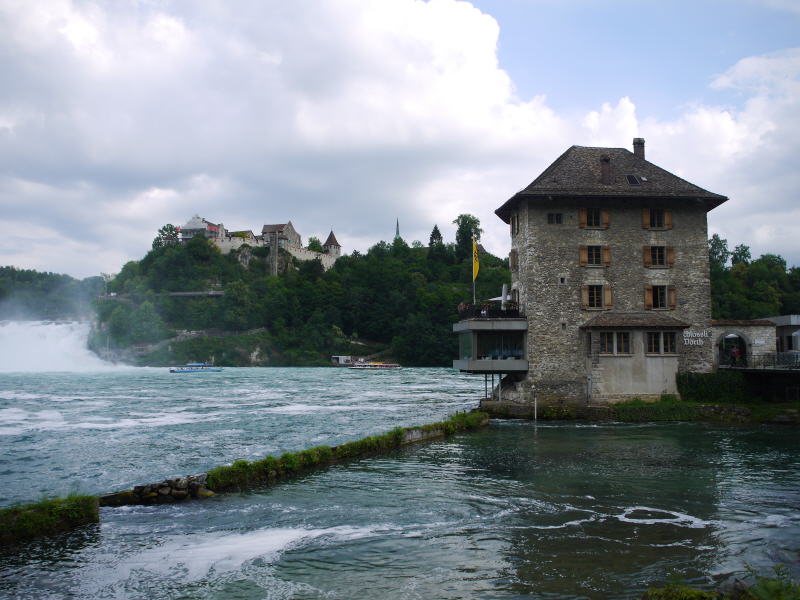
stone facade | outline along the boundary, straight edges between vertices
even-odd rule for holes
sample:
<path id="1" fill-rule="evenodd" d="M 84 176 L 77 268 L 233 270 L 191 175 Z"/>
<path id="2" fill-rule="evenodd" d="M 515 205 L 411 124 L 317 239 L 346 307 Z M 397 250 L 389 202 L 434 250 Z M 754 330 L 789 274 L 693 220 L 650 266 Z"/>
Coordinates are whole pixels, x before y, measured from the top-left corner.
<path id="1" fill-rule="evenodd" d="M 730 366 L 732 357 L 727 347 L 726 341 L 731 341 L 741 348 L 741 353 L 736 359 L 740 366 L 758 364 L 760 358 L 776 353 L 776 328 L 774 322 L 766 320 L 712 320 L 712 334 L 710 342 L 714 343 L 714 351 L 713 355 L 715 368 L 719 366 Z"/>
<path id="2" fill-rule="evenodd" d="M 711 337 L 711 307 L 706 212 L 726 199 L 679 179 L 644 160 L 643 141 L 640 156 L 623 149 L 572 147 L 527 188 L 516 195 L 496 212 L 511 226 L 512 299 L 518 301 L 528 319 L 528 375 L 503 389 L 503 396 L 529 403 L 535 393 L 540 403 L 605 403 L 633 397 L 658 397 L 663 393 L 676 394 L 675 374 L 678 370 L 704 372 L 712 370 L 714 354 Z"/>

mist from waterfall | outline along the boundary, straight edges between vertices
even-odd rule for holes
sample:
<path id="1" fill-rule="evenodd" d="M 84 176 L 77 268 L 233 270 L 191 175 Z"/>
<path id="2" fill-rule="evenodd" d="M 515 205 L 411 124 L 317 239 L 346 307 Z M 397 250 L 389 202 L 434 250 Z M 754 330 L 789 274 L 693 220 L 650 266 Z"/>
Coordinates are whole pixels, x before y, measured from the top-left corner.
<path id="1" fill-rule="evenodd" d="M 106 370 L 116 368 L 114 364 L 102 360 L 88 349 L 89 324 L 84 322 L 23 321 L 0 321 L 0 372 L 32 372 L 65 371 L 72 372 Z"/>

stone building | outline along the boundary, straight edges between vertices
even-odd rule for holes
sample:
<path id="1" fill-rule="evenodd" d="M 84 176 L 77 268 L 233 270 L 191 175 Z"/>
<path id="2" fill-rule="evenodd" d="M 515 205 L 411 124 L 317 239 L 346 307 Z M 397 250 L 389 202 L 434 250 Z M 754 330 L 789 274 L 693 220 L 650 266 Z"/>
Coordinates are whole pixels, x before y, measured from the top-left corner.
<path id="1" fill-rule="evenodd" d="M 301 235 L 295 230 L 291 220 L 283 224 L 264 224 L 260 235 L 256 235 L 252 230 L 227 231 L 222 223 L 216 224 L 196 215 L 180 228 L 181 240 L 185 242 L 197 235 L 202 235 L 210 239 L 224 254 L 246 245 L 252 248 L 259 247 L 266 247 L 272 250 L 271 256 L 277 256 L 279 250 L 298 260 L 320 260 L 325 270 L 330 269 L 341 254 L 341 248 L 332 230 L 323 246 L 323 252 L 317 252 L 303 247 Z M 279 262 L 270 258 L 274 274 L 279 271 Z"/>
<path id="2" fill-rule="evenodd" d="M 481 318 L 466 319 L 457 325 L 459 335 L 471 338 L 455 367 L 474 372 L 505 374 L 500 392 L 504 402 L 531 402 L 535 396 L 540 403 L 607 403 L 635 397 L 656 398 L 665 393 L 677 394 L 675 374 L 679 371 L 707 372 L 713 368 L 714 350 L 711 334 L 711 307 L 706 213 L 728 199 L 705 190 L 645 160 L 644 139 L 635 138 L 633 152 L 626 149 L 572 146 L 529 185 L 505 202 L 495 213 L 510 226 L 512 246 L 510 261 L 512 276 L 511 302 L 520 312 L 509 319 L 491 319 L 495 333 L 508 322 L 506 339 L 524 340 L 524 356 L 509 356 L 511 362 L 526 368 L 505 369 L 503 359 L 490 368 L 472 351 L 472 362 L 462 360 L 481 342 Z M 523 336 L 512 334 L 523 317 L 527 327 Z"/>

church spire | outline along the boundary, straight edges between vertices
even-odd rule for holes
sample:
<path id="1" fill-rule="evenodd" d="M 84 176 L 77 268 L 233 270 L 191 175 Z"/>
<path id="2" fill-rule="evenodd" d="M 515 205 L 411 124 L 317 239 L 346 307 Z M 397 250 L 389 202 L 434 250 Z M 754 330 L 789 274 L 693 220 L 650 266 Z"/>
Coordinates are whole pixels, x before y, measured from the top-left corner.
<path id="1" fill-rule="evenodd" d="M 396 223 L 396 228 L 395 239 L 400 238 L 399 222 L 399 218 L 397 218 Z"/>

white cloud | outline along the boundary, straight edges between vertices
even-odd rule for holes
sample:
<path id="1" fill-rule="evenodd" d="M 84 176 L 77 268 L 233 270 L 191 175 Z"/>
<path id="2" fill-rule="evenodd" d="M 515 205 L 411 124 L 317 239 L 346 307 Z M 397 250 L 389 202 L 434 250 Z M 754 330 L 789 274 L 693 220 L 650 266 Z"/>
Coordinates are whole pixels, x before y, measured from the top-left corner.
<path id="1" fill-rule="evenodd" d="M 0 86 L 0 209 L 8 227 L 0 262 L 86 275 L 118 269 L 125 260 L 141 258 L 161 224 L 181 223 L 196 212 L 232 228 L 260 229 L 262 223 L 292 220 L 305 239 L 335 231 L 346 252 L 392 236 L 397 216 L 405 239 L 426 241 L 434 222 L 452 239 L 452 220 L 464 211 L 478 215 L 485 229 L 484 244 L 500 255 L 508 251 L 508 229 L 492 212 L 572 144 L 628 146 L 633 136 L 647 137 L 649 159 L 707 188 L 731 196 L 730 206 L 712 213 L 711 223 L 729 232 L 732 241 L 759 244 L 748 212 L 767 189 L 776 210 L 786 211 L 799 186 L 790 168 L 798 149 L 798 51 L 746 58 L 715 79 L 714 88 L 733 90 L 747 98 L 742 107 L 690 106 L 674 119 L 638 118 L 634 99 L 624 95 L 578 115 L 562 113 L 542 96 L 518 99 L 513 83 L 497 63 L 498 24 L 466 2 L 451 0 L 320 1 L 216 3 L 102 4 L 53 0 L 0 6 L 0 70 L 8 75 Z M 800 262 L 796 230 L 787 224 L 779 248 L 791 261 Z M 34 222 L 48 232 L 48 240 L 34 245 L 14 232 Z M 771 175 L 766 185 L 756 166 Z M 14 253 L 25 242 L 30 250 Z"/>

